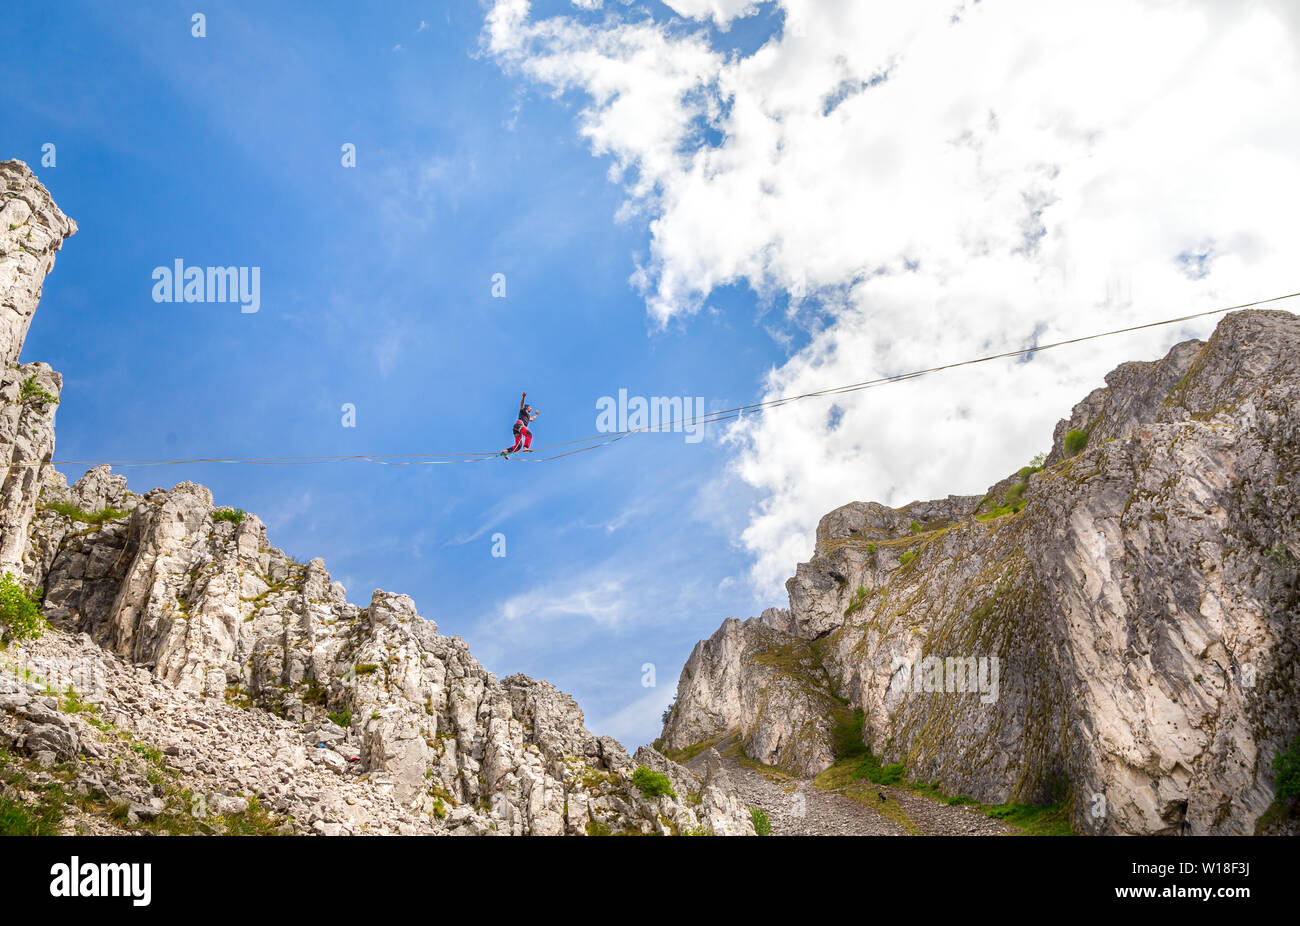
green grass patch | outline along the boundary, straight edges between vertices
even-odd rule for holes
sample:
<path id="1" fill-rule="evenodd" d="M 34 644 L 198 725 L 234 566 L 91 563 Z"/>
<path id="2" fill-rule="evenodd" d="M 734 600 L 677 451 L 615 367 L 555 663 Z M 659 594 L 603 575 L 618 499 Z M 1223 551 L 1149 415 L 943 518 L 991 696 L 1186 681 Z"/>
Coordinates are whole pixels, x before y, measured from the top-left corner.
<path id="1" fill-rule="evenodd" d="M 1053 805 L 1026 805 L 1022 804 L 986 805 L 979 805 L 988 817 L 1004 822 L 1016 828 L 1020 835 L 1041 836 L 1070 836 L 1075 834 L 1070 824 L 1068 808 L 1064 801 Z M 973 805 L 979 803 L 969 799 L 965 800 Z"/>
<path id="2" fill-rule="evenodd" d="M 832 746 L 835 757 L 841 759 L 869 755 L 869 751 L 864 742 L 865 714 L 860 710 L 842 710 L 837 712 L 832 729 Z"/>
<path id="3" fill-rule="evenodd" d="M 236 525 L 242 522 L 247 515 L 241 508 L 219 508 L 212 513 L 212 517 L 214 521 L 227 521 Z"/>
<path id="4" fill-rule="evenodd" d="M 49 798 L 30 805 L 0 794 L 0 836 L 55 836 L 60 835 L 65 803 L 60 786 L 54 785 L 47 793 Z"/>
<path id="5" fill-rule="evenodd" d="M 676 750 L 670 750 L 660 749 L 659 751 L 667 757 L 680 764 L 684 764 L 703 752 L 717 745 L 735 731 L 729 731 L 721 735 L 701 741 Z"/>
<path id="6" fill-rule="evenodd" d="M 84 700 L 70 683 L 64 693 L 59 697 L 60 703 L 60 710 L 66 713 L 94 715 L 98 714 L 99 708 L 95 703 Z"/>
<path id="7" fill-rule="evenodd" d="M 58 501 L 38 506 L 42 509 L 53 511 L 74 521 L 99 526 L 105 522 L 129 516 L 131 512 L 127 510 L 122 510 L 108 507 L 96 512 L 89 512 L 71 503 Z"/>
<path id="8" fill-rule="evenodd" d="M 882 765 L 877 757 L 864 749 L 865 753 L 853 771 L 856 778 L 870 780 L 873 784 L 891 786 L 901 784 L 905 777 L 905 768 L 902 764 L 896 763 Z"/>
<path id="9" fill-rule="evenodd" d="M 844 612 L 844 616 L 848 617 L 863 607 L 870 594 L 870 590 L 859 585 L 852 600 Z"/>
<path id="10" fill-rule="evenodd" d="M 227 836 L 260 836 L 275 835 L 285 820 L 267 811 L 260 803 L 258 797 L 254 795 L 248 799 L 246 811 L 229 814 L 219 818 Z"/>
<path id="11" fill-rule="evenodd" d="M 759 807 L 750 807 L 750 813 L 756 835 L 761 836 L 767 836 L 771 835 L 772 829 L 770 818 L 764 809 Z"/>
<path id="12" fill-rule="evenodd" d="M 667 776 L 645 766 L 639 766 L 633 773 L 632 780 L 645 797 L 654 798 L 666 795 L 675 799 L 677 796 Z"/>

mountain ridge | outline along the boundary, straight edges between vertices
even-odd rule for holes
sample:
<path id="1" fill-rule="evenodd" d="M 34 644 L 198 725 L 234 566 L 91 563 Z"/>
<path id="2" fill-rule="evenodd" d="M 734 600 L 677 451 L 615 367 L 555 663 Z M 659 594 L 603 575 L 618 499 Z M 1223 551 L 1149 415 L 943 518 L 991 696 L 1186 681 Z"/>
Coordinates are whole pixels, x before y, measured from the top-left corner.
<path id="1" fill-rule="evenodd" d="M 1275 812 L 1272 760 L 1300 735 L 1296 640 L 1300 552 L 1300 462 L 1300 319 L 1284 311 L 1256 310 L 1227 314 L 1208 342 L 1183 341 L 1157 361 L 1122 363 L 1057 426 L 1046 458 L 1002 479 L 984 494 L 916 502 L 896 508 L 855 501 L 826 514 L 818 524 L 815 553 L 787 583 L 789 606 L 743 622 L 730 618 L 685 664 L 660 742 L 673 755 L 728 734 L 738 734 L 744 756 L 803 775 L 815 775 L 837 762 L 836 732 L 861 723 L 860 746 L 919 781 L 990 804 L 1063 802 L 1077 831 L 1099 833 L 1245 833 Z M 999 691 L 990 704 L 990 668 L 1000 669 Z"/>
<path id="2" fill-rule="evenodd" d="M 9 789 L 25 803 L 49 810 L 54 793 L 63 831 L 261 832 L 588 835 L 597 833 L 751 835 L 751 813 L 718 781 L 680 773 L 693 787 L 681 795 L 644 786 L 638 766 L 616 740 L 591 734 L 576 701 L 550 684 L 517 674 L 500 680 L 481 666 L 458 636 L 443 636 L 407 596 L 376 590 L 365 608 L 351 603 L 319 558 L 300 564 L 268 543 L 265 526 L 255 515 L 215 506 L 209 489 L 190 481 L 136 495 L 108 466 L 91 467 L 72 487 L 51 464 L 61 377 L 44 363 L 15 364 L 55 255 L 76 229 L 25 163 L 0 161 L 0 350 L 8 359 L 0 383 L 0 455 L 6 465 L 0 514 L 0 571 L 37 590 L 51 629 L 0 654 L 0 759 Z"/>

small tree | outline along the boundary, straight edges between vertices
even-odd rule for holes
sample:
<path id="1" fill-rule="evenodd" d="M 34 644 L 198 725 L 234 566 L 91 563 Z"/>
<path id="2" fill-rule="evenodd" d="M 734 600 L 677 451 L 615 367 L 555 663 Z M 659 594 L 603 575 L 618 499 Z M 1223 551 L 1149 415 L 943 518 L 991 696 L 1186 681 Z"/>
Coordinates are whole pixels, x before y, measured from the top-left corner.
<path id="1" fill-rule="evenodd" d="M 31 599 L 18 581 L 11 573 L 6 572 L 0 580 L 0 635 L 7 639 L 19 640 L 39 638 L 47 625 L 36 602 Z"/>
<path id="2" fill-rule="evenodd" d="M 1089 436 L 1087 430 L 1071 429 L 1066 433 L 1063 443 L 1063 449 L 1065 456 L 1071 457 L 1077 454 L 1084 449 L 1088 442 Z"/>
<path id="3" fill-rule="evenodd" d="M 672 716 L 676 705 L 676 699 L 662 712 L 661 719 L 661 724 L 666 725 Z"/>

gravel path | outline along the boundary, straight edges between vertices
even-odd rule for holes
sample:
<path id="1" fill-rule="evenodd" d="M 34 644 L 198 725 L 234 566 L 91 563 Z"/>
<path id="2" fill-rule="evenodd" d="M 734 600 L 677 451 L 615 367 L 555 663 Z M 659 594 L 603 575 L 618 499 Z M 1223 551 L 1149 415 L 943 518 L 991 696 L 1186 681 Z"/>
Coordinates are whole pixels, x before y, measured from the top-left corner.
<path id="1" fill-rule="evenodd" d="M 746 804 L 763 808 L 771 819 L 773 835 L 844 835 L 848 836 L 939 835 L 1001 835 L 1013 832 L 1012 828 L 968 806 L 943 804 L 910 791 L 867 783 L 853 791 L 858 797 L 846 793 L 819 789 L 810 779 L 794 777 L 742 763 L 736 756 L 723 755 L 722 761 L 733 787 Z M 693 771 L 703 777 L 708 754 L 701 754 L 685 764 Z"/>

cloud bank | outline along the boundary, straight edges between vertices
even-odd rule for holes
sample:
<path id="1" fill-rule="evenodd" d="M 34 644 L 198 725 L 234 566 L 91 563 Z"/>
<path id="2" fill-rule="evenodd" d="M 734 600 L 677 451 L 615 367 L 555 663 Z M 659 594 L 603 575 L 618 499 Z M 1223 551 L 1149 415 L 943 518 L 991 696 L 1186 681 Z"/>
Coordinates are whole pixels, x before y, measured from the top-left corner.
<path id="1" fill-rule="evenodd" d="M 685 324 L 722 286 L 747 285 L 801 346 L 759 383 L 769 398 L 1293 291 L 1300 230 L 1290 211 L 1300 180 L 1299 14 L 1284 1 L 1106 0 L 1084 5 L 1026 0 L 891 4 L 830 0 L 778 0 L 785 18 L 779 32 L 749 56 L 715 47 L 713 36 L 761 7 L 741 0 L 673 0 L 674 17 L 633 5 L 536 18 L 526 0 L 497 0 L 486 17 L 483 46 L 506 70 L 541 88 L 583 99 L 577 130 L 627 192 L 620 220 L 647 222 L 652 248 L 633 276 L 654 325 Z M 730 434 L 738 449 L 732 473 L 761 493 L 740 540 L 753 556 L 757 587 L 770 595 L 810 551 L 817 518 L 855 498 L 902 504 L 914 498 L 979 491 L 1047 446 L 1052 424 L 1121 360 L 1155 357 L 1176 340 L 1210 331 L 1215 320 L 1181 330 L 1166 329 L 1042 353 L 1027 362 L 1003 361 L 825 402 L 788 405 Z"/>

